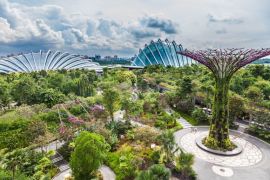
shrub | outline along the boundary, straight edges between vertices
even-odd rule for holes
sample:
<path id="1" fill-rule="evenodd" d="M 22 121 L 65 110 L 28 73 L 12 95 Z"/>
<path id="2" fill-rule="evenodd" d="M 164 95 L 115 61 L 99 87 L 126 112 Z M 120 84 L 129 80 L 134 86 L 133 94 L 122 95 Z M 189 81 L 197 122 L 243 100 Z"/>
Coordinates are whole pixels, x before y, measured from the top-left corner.
<path id="1" fill-rule="evenodd" d="M 185 113 L 190 115 L 194 108 L 194 105 L 191 100 L 180 100 L 176 105 L 177 110 Z"/>
<path id="2" fill-rule="evenodd" d="M 17 119 L 15 120 L 11 119 L 9 120 L 0 120 L 0 133 L 3 132 L 14 130 L 21 129 L 27 127 L 29 123 L 30 122 L 24 119 Z"/>
<path id="3" fill-rule="evenodd" d="M 162 129 L 168 128 L 168 129 L 176 126 L 176 119 L 172 116 L 166 113 L 167 112 L 162 112 L 158 117 L 155 123 L 155 127 L 160 127 Z"/>
<path id="4" fill-rule="evenodd" d="M 74 149 L 70 144 L 70 142 L 65 142 L 62 147 L 58 149 L 58 151 L 63 157 L 66 161 L 69 161 L 70 159 L 71 154 Z"/>
<path id="5" fill-rule="evenodd" d="M 152 165 L 148 170 L 144 171 L 143 171 L 137 176 L 135 180 L 169 180 L 171 175 L 171 174 L 170 170 L 163 165 L 161 164 L 154 164 L 156 165 Z"/>
<path id="6" fill-rule="evenodd" d="M 0 179 L 5 180 L 11 180 L 13 179 L 12 172 L 6 170 L 0 169 Z M 20 180 L 29 180 L 29 177 L 28 177 L 24 174 L 20 172 L 16 172 L 15 177 L 13 177 L 17 180 L 17 179 Z"/>
<path id="7" fill-rule="evenodd" d="M 159 150 L 155 150 L 151 152 L 150 156 L 151 160 L 155 163 L 159 163 L 160 157 L 160 153 L 162 152 L 158 149 Z"/>
<path id="8" fill-rule="evenodd" d="M 28 146 L 32 143 L 28 141 L 28 139 L 29 137 L 25 135 L 25 131 L 21 129 L 15 129 L 17 130 L 12 130 L 5 132 L 1 133 L 0 136 L 0 149 L 7 148 L 11 150 L 18 148 L 23 148 Z"/>
<path id="9" fill-rule="evenodd" d="M 3 156 L 2 160 L 1 158 L 1 163 L 6 170 L 8 170 L 20 172 L 28 176 L 34 176 L 34 179 L 40 179 L 40 177 L 47 174 L 52 176 L 56 174 L 56 169 L 52 164 L 51 160 L 49 158 L 50 155 L 48 154 L 43 155 L 43 154 L 27 148 L 23 149 L 17 149 L 13 151 L 5 153 Z M 37 177 L 37 176 L 38 174 L 42 175 Z"/>
<path id="10" fill-rule="evenodd" d="M 258 127 L 253 125 L 254 126 L 250 126 L 247 130 L 248 133 L 261 139 L 269 143 L 270 143 L 270 131 L 268 130 L 262 129 Z"/>
<path id="11" fill-rule="evenodd" d="M 178 177 L 181 179 L 196 179 L 196 174 L 192 168 L 192 166 L 194 162 L 194 155 L 189 153 L 184 153 L 182 150 L 180 154 L 176 159 L 176 172 L 180 173 Z"/>
<path id="12" fill-rule="evenodd" d="M 79 105 L 74 105 L 68 109 L 70 113 L 76 116 L 82 115 L 82 114 L 86 113 L 84 109 Z"/>
<path id="13" fill-rule="evenodd" d="M 101 121 L 99 121 L 97 122 L 96 122 L 94 127 L 91 127 L 91 131 L 93 131 L 95 133 L 102 135 L 105 139 L 107 143 L 111 146 L 111 150 L 114 150 L 119 141 L 118 140 L 118 135 L 113 132 L 112 130 L 105 128 L 103 123 L 97 123 Z"/>
<path id="14" fill-rule="evenodd" d="M 136 166 L 137 164 L 135 159 L 136 159 L 131 147 L 126 145 L 124 145 L 115 152 L 111 153 L 110 152 L 106 162 L 111 169 L 115 172 L 117 180 L 132 179 L 135 177 L 137 167 Z"/>
<path id="15" fill-rule="evenodd" d="M 195 119 L 197 121 L 196 124 L 207 124 L 208 122 L 208 116 L 204 113 L 202 109 L 195 108 L 197 109 L 194 109 L 191 115 L 193 119 Z"/>
<path id="16" fill-rule="evenodd" d="M 38 117 L 40 119 L 46 122 L 57 122 L 58 124 L 59 120 L 59 116 L 57 112 L 55 111 L 49 111 L 51 112 L 43 113 L 39 114 Z"/>
<path id="17" fill-rule="evenodd" d="M 160 134 L 156 129 L 149 126 L 145 126 L 147 127 L 139 127 L 135 128 L 128 133 L 129 139 L 133 139 L 133 140 L 142 142 L 146 145 L 148 146 L 152 143 L 156 143 L 157 142 L 157 138 Z"/>
<path id="18" fill-rule="evenodd" d="M 112 134 L 116 134 L 119 138 L 120 135 L 126 134 L 126 132 L 132 128 L 132 126 L 130 122 L 128 121 L 123 122 L 119 121 L 110 121 L 106 126 L 106 128 L 112 131 Z"/>

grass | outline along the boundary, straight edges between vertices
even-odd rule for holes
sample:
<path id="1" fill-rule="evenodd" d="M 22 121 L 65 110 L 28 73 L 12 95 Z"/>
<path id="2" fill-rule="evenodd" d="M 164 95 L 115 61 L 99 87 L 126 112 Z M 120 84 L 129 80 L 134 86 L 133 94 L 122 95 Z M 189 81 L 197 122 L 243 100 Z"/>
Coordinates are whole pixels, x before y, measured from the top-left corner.
<path id="1" fill-rule="evenodd" d="M 9 120 L 14 120 L 18 119 L 18 113 L 17 115 L 16 111 L 10 111 L 6 112 L 1 115 L 0 116 L 0 121 L 4 121 L 8 120 L 11 121 Z"/>
<path id="2" fill-rule="evenodd" d="M 173 133 L 184 128 L 182 126 L 179 122 L 176 122 L 176 126 L 170 129 L 169 130 L 173 132 Z"/>
<path id="3" fill-rule="evenodd" d="M 187 121 L 192 125 L 194 126 L 198 125 L 198 121 L 197 120 L 193 118 L 189 115 L 180 111 L 177 112 L 181 115 L 182 119 L 183 118 Z"/>

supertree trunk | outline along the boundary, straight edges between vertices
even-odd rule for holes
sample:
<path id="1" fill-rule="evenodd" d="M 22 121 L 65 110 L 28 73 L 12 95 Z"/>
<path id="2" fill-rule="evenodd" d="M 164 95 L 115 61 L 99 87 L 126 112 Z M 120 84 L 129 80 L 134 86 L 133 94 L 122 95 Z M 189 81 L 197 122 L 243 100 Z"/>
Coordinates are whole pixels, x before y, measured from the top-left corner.
<path id="1" fill-rule="evenodd" d="M 214 101 L 212 109 L 212 118 L 210 124 L 209 134 L 206 140 L 205 139 L 205 144 L 210 147 L 217 148 L 228 149 L 232 146 L 231 142 L 229 138 L 229 131 L 228 110 L 228 94 L 229 88 L 230 78 L 216 78 L 215 90 L 214 95 Z"/>
<path id="2" fill-rule="evenodd" d="M 266 56 L 270 55 L 270 48 L 257 50 L 253 49 L 243 49 L 210 49 L 203 51 L 196 51 L 182 50 L 178 53 L 182 55 L 186 56 L 206 66 L 213 74 L 215 78 L 215 89 L 214 100 L 212 110 L 212 118 L 210 124 L 209 134 L 207 138 L 205 138 L 203 143 L 210 148 L 222 150 L 231 150 L 234 146 L 230 140 L 229 136 L 228 107 L 228 95 L 230 79 L 237 70 L 246 65 L 254 61 Z"/>

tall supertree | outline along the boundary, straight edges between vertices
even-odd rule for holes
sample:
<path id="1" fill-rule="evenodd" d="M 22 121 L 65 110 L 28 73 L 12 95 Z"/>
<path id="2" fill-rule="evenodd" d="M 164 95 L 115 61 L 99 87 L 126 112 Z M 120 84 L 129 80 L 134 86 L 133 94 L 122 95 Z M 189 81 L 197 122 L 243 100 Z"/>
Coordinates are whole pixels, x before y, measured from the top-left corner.
<path id="1" fill-rule="evenodd" d="M 229 137 L 228 109 L 228 94 L 230 81 L 235 72 L 244 66 L 263 57 L 270 55 L 270 48 L 266 49 L 237 49 L 213 49 L 192 51 L 188 50 L 183 50 L 177 53 L 189 57 L 198 62 L 208 67 L 213 74 L 215 78 L 215 87 L 214 102 L 212 110 L 212 118 L 210 123 L 210 127 L 208 137 L 205 139 L 204 144 L 209 147 L 228 150 L 233 147 Z"/>

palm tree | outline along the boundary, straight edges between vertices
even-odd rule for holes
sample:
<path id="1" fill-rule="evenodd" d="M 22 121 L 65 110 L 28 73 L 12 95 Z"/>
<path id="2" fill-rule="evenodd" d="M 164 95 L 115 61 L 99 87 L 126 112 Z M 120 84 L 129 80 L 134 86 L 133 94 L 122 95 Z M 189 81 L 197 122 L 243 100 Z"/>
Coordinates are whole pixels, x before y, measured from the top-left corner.
<path id="1" fill-rule="evenodd" d="M 183 150 L 179 150 L 181 151 L 180 155 L 176 158 L 176 169 L 181 175 L 180 174 L 180 179 L 183 180 L 196 179 L 196 175 L 193 169 L 192 170 L 192 166 L 194 162 L 194 155 L 192 154 L 183 152 Z"/>
<path id="2" fill-rule="evenodd" d="M 4 166 L 4 170 L 5 169 L 12 171 L 12 179 L 15 180 L 15 174 L 18 167 L 21 163 L 22 160 L 21 159 L 22 149 L 17 149 L 11 152 L 6 153 L 2 159 L 1 157 L 1 164 L 3 168 Z"/>
<path id="3" fill-rule="evenodd" d="M 171 175 L 171 174 L 170 170 L 163 165 L 161 164 L 154 164 L 156 165 L 152 165 L 148 170 L 144 171 L 141 172 L 135 180 L 169 180 Z"/>
<path id="4" fill-rule="evenodd" d="M 161 148 L 161 157 L 160 161 L 162 162 L 169 163 L 173 161 L 174 155 L 177 150 L 178 152 L 178 148 L 176 148 L 176 145 L 174 135 L 172 131 L 166 130 L 168 131 L 163 132 L 158 138 L 158 139 L 162 145 Z"/>

